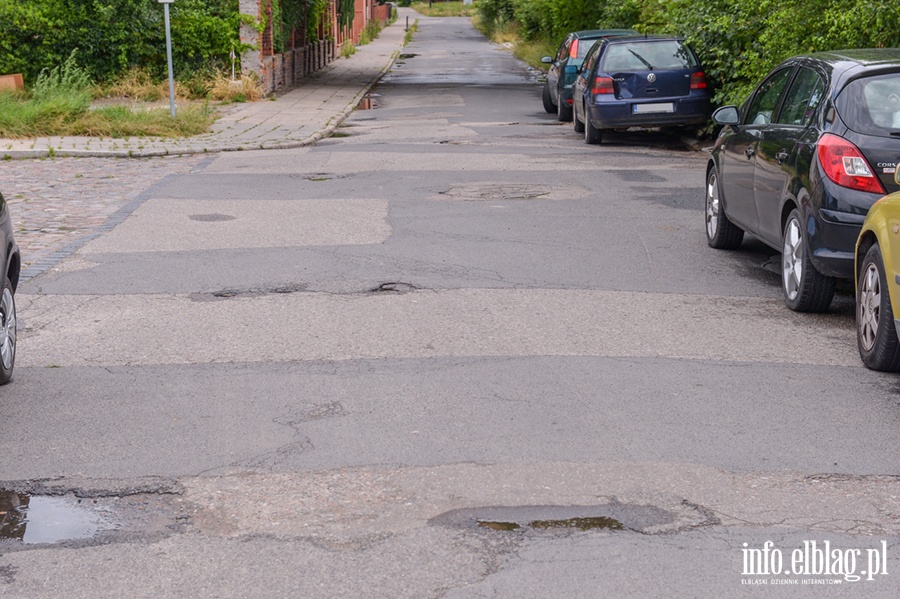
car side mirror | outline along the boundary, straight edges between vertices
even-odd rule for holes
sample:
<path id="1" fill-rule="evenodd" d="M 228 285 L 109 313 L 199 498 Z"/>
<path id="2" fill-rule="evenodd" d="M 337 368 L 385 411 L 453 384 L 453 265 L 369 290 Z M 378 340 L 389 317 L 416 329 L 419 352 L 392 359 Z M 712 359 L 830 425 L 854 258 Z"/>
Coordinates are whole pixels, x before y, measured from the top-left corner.
<path id="1" fill-rule="evenodd" d="M 552 64 L 553 62 L 553 58 L 549 56 L 544 56 L 546 57 L 541 58 L 541 62 L 545 64 Z"/>
<path id="2" fill-rule="evenodd" d="M 719 108 L 712 113 L 712 121 L 719 125 L 726 125 L 737 126 L 740 122 L 739 112 L 736 106 L 725 106 Z"/>

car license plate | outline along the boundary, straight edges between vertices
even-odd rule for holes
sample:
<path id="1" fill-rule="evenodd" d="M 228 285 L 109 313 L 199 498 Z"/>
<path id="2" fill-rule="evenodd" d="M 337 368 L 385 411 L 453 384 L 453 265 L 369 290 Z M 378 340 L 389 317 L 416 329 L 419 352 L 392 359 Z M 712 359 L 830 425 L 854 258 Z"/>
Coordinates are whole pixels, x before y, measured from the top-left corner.
<path id="1" fill-rule="evenodd" d="M 674 103 L 670 102 L 668 103 L 656 103 L 634 104 L 633 107 L 633 113 L 637 114 L 650 113 L 674 113 Z"/>

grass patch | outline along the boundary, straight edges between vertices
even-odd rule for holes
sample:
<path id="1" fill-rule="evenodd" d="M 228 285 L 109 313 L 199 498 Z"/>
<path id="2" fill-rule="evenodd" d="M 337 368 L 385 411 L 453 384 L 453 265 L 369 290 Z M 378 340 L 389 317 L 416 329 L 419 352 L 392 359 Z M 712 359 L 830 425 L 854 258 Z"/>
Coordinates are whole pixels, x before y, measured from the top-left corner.
<path id="1" fill-rule="evenodd" d="M 382 29 L 380 21 L 370 20 L 366 25 L 361 33 L 359 45 L 365 45 L 378 38 Z"/>
<path id="2" fill-rule="evenodd" d="M 516 57 L 534 68 L 546 71 L 550 66 L 541 62 L 541 57 L 555 55 L 559 43 L 548 39 L 542 39 L 530 41 L 526 41 L 521 38 L 518 24 L 514 22 L 507 22 L 489 27 L 485 26 L 477 14 L 472 20 L 473 26 L 480 31 L 493 42 L 508 47 Z"/>
<path id="3" fill-rule="evenodd" d="M 416 19 L 412 25 L 411 24 L 405 34 L 404 39 L 403 45 L 405 46 L 409 44 L 413 39 L 414 35 L 418 29 L 418 19 Z"/>
<path id="4" fill-rule="evenodd" d="M 261 81 L 254 75 L 247 76 L 234 81 L 219 72 L 211 82 L 209 90 L 209 98 L 213 100 L 228 102 L 239 102 L 258 101 L 264 98 L 266 94 Z"/>
<path id="5" fill-rule="evenodd" d="M 415 2 L 411 4 L 411 8 L 426 16 L 435 17 L 460 16 L 469 17 L 473 16 L 477 13 L 477 8 L 474 3 L 466 5 L 461 1 L 452 1 L 450 2 L 433 2 L 430 7 L 428 2 Z"/>
<path id="6" fill-rule="evenodd" d="M 215 119 L 214 111 L 207 105 L 182 107 L 177 110 L 175 119 L 171 118 L 168 107 L 156 109 L 133 109 L 123 106 L 110 106 L 90 110 L 90 100 L 61 94 L 48 98 L 27 98 L 20 94 L 2 93 L 0 97 L 0 137 L 16 139 L 21 138 L 59 136 L 90 136 L 118 138 L 136 136 L 184 137 L 206 132 Z"/>
<path id="7" fill-rule="evenodd" d="M 353 40 L 347 40 L 342 44 L 340 52 L 343 58 L 348 58 L 357 52 L 356 47 L 352 41 Z"/>

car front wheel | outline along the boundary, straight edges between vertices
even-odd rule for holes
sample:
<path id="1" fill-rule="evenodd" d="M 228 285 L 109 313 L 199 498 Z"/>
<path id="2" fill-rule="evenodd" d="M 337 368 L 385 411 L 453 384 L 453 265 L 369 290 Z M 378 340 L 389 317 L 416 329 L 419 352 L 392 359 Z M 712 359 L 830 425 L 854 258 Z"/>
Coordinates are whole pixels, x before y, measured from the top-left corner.
<path id="1" fill-rule="evenodd" d="M 17 324 L 15 302 L 10 281 L 7 277 L 1 294 L 0 292 L 0 385 L 7 383 L 11 380 L 15 361 L 16 350 Z"/>
<path id="2" fill-rule="evenodd" d="M 705 212 L 706 229 L 708 245 L 717 249 L 735 249 L 741 245 L 744 235 L 744 231 L 732 223 L 725 213 L 721 200 L 719 185 L 715 168 L 711 168 L 707 178 Z"/>
<path id="3" fill-rule="evenodd" d="M 782 283 L 785 302 L 791 310 L 802 312 L 821 312 L 827 310 L 833 298 L 836 279 L 821 274 L 814 267 L 810 258 L 808 247 L 802 232 L 800 212 L 796 208 L 791 211 L 785 224 L 784 230 L 782 256 Z"/>
<path id="4" fill-rule="evenodd" d="M 868 251 L 859 269 L 859 276 L 857 288 L 857 305 L 856 316 L 858 351 L 863 363 L 870 369 L 881 371 L 900 371 L 900 343 L 897 336 L 882 255 L 879 247 L 876 243 Z"/>

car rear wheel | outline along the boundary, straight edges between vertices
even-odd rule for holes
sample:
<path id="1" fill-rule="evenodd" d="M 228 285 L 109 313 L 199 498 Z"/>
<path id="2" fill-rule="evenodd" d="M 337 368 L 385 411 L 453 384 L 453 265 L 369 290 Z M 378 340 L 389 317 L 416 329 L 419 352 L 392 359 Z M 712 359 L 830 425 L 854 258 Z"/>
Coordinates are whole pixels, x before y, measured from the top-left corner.
<path id="1" fill-rule="evenodd" d="M 726 215 L 721 201 L 719 185 L 715 168 L 711 168 L 707 178 L 705 210 L 706 232 L 709 246 L 718 249 L 735 249 L 741 245 L 744 235 L 744 231 L 732 223 Z"/>
<path id="2" fill-rule="evenodd" d="M 557 105 L 557 117 L 559 122 L 569 122 L 573 120 L 573 107 L 569 105 L 560 98 L 560 99 Z"/>
<path id="3" fill-rule="evenodd" d="M 579 119 L 579 116 L 576 109 L 576 111 L 574 111 L 573 120 L 574 131 L 577 133 L 584 133 L 585 129 L 585 123 Z"/>
<path id="4" fill-rule="evenodd" d="M 900 371 L 900 343 L 897 336 L 883 261 L 879 246 L 875 244 L 869 250 L 860 266 L 857 290 L 857 308 L 856 315 L 858 350 L 863 363 L 870 369 L 881 371 Z"/>
<path id="5" fill-rule="evenodd" d="M 549 82 L 546 82 L 543 89 L 542 98 L 543 106 L 546 112 L 551 114 L 557 111 L 557 108 L 555 104 L 553 104 L 549 86 Z"/>
<path id="6" fill-rule="evenodd" d="M 585 143 L 590 144 L 599 144 L 602 140 L 602 130 L 595 128 L 591 122 L 588 115 L 585 113 L 584 130 L 584 135 Z"/>
<path id="7" fill-rule="evenodd" d="M 795 208 L 789 215 L 784 228 L 782 259 L 782 283 L 785 302 L 791 310 L 802 312 L 821 312 L 827 310 L 833 298 L 836 279 L 820 274 L 813 266 L 802 230 L 800 212 Z"/>
<path id="8" fill-rule="evenodd" d="M 16 350 L 17 324 L 15 302 L 11 284 L 7 276 L 0 298 L 0 385 L 8 383 L 11 379 L 14 367 Z"/>

